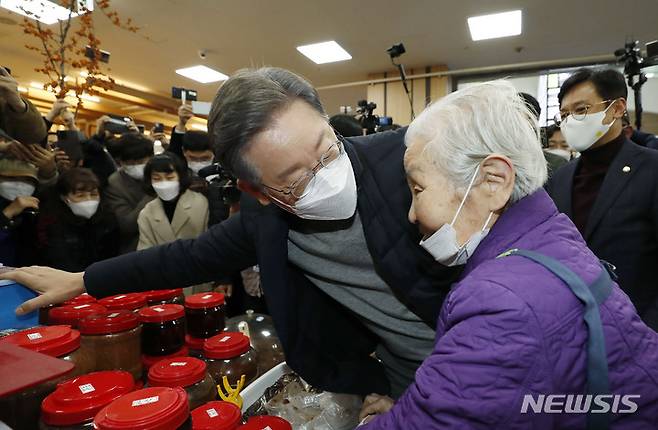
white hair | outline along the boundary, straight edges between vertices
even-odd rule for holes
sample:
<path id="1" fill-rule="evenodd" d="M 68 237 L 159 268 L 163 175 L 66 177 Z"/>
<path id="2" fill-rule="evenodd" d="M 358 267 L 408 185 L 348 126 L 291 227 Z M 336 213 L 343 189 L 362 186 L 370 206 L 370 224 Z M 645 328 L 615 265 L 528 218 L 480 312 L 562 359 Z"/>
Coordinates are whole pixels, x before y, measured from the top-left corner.
<path id="1" fill-rule="evenodd" d="M 452 93 L 430 105 L 412 122 L 406 134 L 406 144 L 418 142 L 426 143 L 424 153 L 445 175 L 457 189 L 463 189 L 467 187 L 479 164 L 489 155 L 496 154 L 507 156 L 513 163 L 516 173 L 516 178 L 511 198 L 512 204 L 542 187 L 547 178 L 547 167 L 540 142 L 539 127 L 535 116 L 511 84 L 503 79 L 479 84 Z"/>

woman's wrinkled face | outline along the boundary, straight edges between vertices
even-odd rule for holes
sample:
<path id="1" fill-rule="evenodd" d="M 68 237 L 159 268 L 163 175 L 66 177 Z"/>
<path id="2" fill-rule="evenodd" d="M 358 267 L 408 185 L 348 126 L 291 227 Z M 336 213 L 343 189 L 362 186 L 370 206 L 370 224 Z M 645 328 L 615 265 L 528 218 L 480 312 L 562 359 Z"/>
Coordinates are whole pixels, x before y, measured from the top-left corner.
<path id="1" fill-rule="evenodd" d="M 451 223 L 457 212 L 465 191 L 457 189 L 453 184 L 423 152 L 426 143 L 411 141 L 408 146 L 404 161 L 408 184 L 412 194 L 412 202 L 408 215 L 409 221 L 417 226 L 424 237 L 428 237 L 445 224 Z M 463 207 L 456 220 L 454 226 L 459 244 L 464 243 L 470 235 L 481 228 L 489 213 L 488 200 L 484 195 L 480 181 L 477 180 L 468 195 Z"/>

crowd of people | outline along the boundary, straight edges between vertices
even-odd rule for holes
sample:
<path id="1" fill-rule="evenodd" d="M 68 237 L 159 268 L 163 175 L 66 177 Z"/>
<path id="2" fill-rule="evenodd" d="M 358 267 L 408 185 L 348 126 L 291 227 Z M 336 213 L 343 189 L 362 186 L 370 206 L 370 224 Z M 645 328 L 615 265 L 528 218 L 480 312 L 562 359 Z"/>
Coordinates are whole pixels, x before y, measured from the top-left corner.
<path id="1" fill-rule="evenodd" d="M 329 120 L 315 89 L 301 77 L 281 68 L 238 71 L 219 89 L 209 116 L 209 134 L 185 129 L 192 110 L 183 104 L 170 137 L 133 131 L 117 136 L 107 131 L 100 117 L 96 134 L 82 141 L 79 159 L 49 143 L 48 132 L 58 117 L 69 131 L 76 131 L 68 106 L 59 100 L 45 119 L 17 91 L 15 80 L 3 69 L 0 78 L 0 235 L 3 265 L 25 267 L 0 275 L 27 285 L 40 294 L 17 309 L 19 314 L 66 300 L 85 291 L 99 298 L 121 292 L 180 287 L 190 292 L 240 289 L 255 297 L 263 296 L 284 348 L 288 365 L 317 389 L 366 395 L 362 415 L 364 429 L 511 428 L 654 428 L 658 411 L 658 266 L 658 155 L 655 137 L 630 127 L 625 78 L 613 69 L 580 69 L 564 82 L 559 93 L 560 113 L 543 133 L 538 124 L 539 103 L 503 80 L 478 84 L 450 94 L 429 106 L 406 128 L 363 136 L 345 115 Z M 602 396 L 634 395 L 634 413 L 617 413 L 619 403 L 600 414 L 521 414 L 528 397 L 558 393 Z M 209 184 L 198 172 L 216 162 L 233 175 L 243 195 L 224 222 L 213 223 Z"/>

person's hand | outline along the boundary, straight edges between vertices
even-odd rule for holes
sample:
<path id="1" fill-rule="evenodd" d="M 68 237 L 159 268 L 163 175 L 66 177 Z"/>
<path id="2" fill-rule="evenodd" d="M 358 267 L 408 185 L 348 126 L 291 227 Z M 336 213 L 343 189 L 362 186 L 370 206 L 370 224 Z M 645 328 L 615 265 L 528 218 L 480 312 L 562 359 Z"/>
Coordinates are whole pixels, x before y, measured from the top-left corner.
<path id="1" fill-rule="evenodd" d="M 68 130 L 78 130 L 78 129 L 75 123 L 75 117 L 73 113 L 68 110 L 65 110 L 61 112 L 60 116 L 63 120 L 64 124 Z"/>
<path id="2" fill-rule="evenodd" d="M 52 123 L 54 120 L 70 107 L 70 104 L 66 102 L 63 98 L 56 100 L 53 105 L 50 111 L 46 115 L 46 119 Z"/>
<path id="3" fill-rule="evenodd" d="M 24 210 L 29 208 L 37 210 L 39 209 L 39 201 L 37 198 L 30 196 L 19 196 L 7 206 L 2 211 L 4 215 L 7 219 L 12 219 L 21 214 Z"/>
<path id="4" fill-rule="evenodd" d="M 0 66 L 0 103 L 5 102 L 14 112 L 22 112 L 26 111 L 27 105 L 20 96 L 18 90 L 18 83 L 9 73 L 5 68 Z"/>
<path id="5" fill-rule="evenodd" d="M 214 292 L 218 292 L 223 294 L 227 297 L 231 298 L 233 291 L 233 285 L 231 284 L 219 284 L 214 287 Z"/>
<path id="6" fill-rule="evenodd" d="M 189 120 L 194 117 L 194 114 L 191 106 L 186 104 L 182 104 L 178 109 L 178 113 L 179 121 L 175 129 L 180 132 L 186 132 L 186 125 Z"/>
<path id="7" fill-rule="evenodd" d="M 15 311 L 18 316 L 23 315 L 43 307 L 53 304 L 58 304 L 77 296 L 85 292 L 84 281 L 83 276 L 85 272 L 74 273 L 62 271 L 47 267 L 32 266 L 18 269 L 0 274 L 0 279 L 5 280 L 10 280 L 21 284 L 31 289 L 40 295 L 21 304 Z"/>
<path id="8" fill-rule="evenodd" d="M 57 168 L 54 152 L 44 148 L 36 144 L 29 145 L 20 145 L 26 147 L 29 153 L 27 161 L 33 164 L 38 168 L 40 178 L 51 178 L 56 174 Z"/>
<path id="9" fill-rule="evenodd" d="M 68 170 L 72 167 L 72 163 L 66 152 L 60 149 L 56 149 L 54 153 L 55 155 L 55 159 L 58 171 L 60 172 L 64 172 Z"/>
<path id="10" fill-rule="evenodd" d="M 127 126 L 130 132 L 139 133 L 139 129 L 134 121 L 134 120 L 131 119 L 130 122 L 127 123 Z"/>
<path id="11" fill-rule="evenodd" d="M 102 135 L 103 135 L 107 133 L 105 129 L 105 122 L 109 121 L 112 119 L 108 116 L 106 115 L 102 115 L 96 122 L 97 130 L 97 134 Z"/>
<path id="12" fill-rule="evenodd" d="M 388 412 L 392 408 L 394 404 L 394 400 L 387 396 L 384 396 L 374 393 L 367 396 L 364 401 L 361 411 L 359 415 L 359 421 L 363 420 L 367 417 L 373 415 L 382 414 Z"/>
<path id="13" fill-rule="evenodd" d="M 151 137 L 155 142 L 155 140 L 159 140 L 163 146 L 163 147 L 169 144 L 167 137 L 165 133 L 154 133 L 151 129 Z"/>

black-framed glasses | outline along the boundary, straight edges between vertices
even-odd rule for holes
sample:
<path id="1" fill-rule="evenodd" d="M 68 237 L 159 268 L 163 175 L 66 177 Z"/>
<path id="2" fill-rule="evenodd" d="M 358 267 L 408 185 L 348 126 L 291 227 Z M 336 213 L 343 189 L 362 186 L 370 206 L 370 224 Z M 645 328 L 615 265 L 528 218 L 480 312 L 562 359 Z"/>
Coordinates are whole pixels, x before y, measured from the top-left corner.
<path id="1" fill-rule="evenodd" d="M 584 105 L 577 108 L 572 111 L 561 111 L 556 114 L 554 118 L 555 124 L 559 126 L 562 122 L 567 121 L 568 118 L 572 118 L 577 121 L 581 121 L 585 119 L 588 114 L 590 109 L 595 106 L 608 103 L 612 104 L 616 99 L 612 100 L 607 100 L 597 103 L 589 105 Z"/>
<path id="2" fill-rule="evenodd" d="M 345 151 L 342 137 L 339 133 L 335 132 L 336 136 L 336 140 L 320 157 L 317 164 L 310 170 L 305 173 L 294 181 L 287 187 L 280 189 L 269 186 L 265 184 L 261 184 L 263 187 L 287 196 L 290 195 L 297 199 L 301 199 L 311 191 L 316 183 L 315 179 L 318 172 L 323 168 L 330 169 L 334 168 L 339 163 L 335 162 L 344 155 Z"/>

